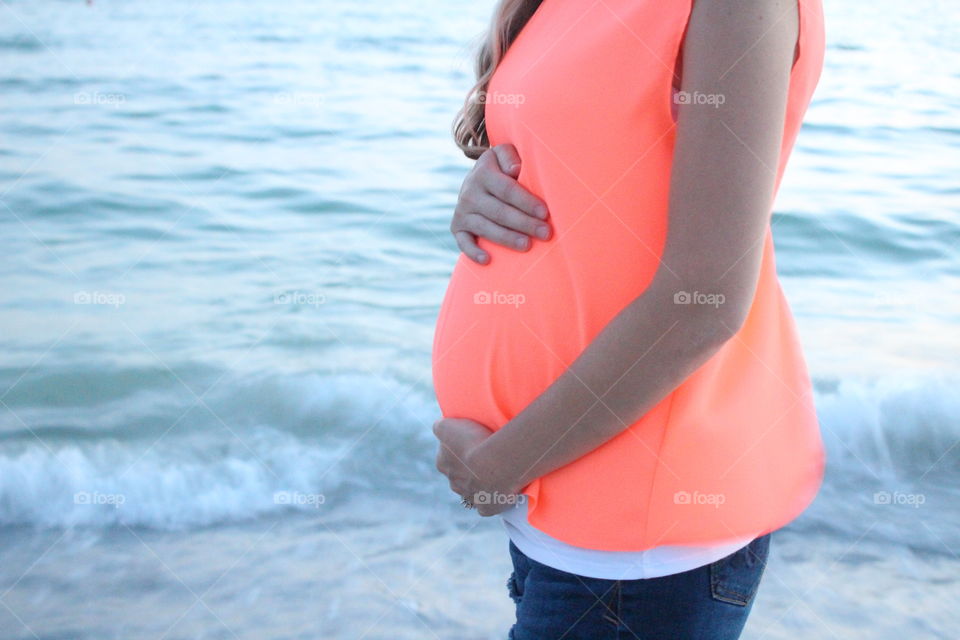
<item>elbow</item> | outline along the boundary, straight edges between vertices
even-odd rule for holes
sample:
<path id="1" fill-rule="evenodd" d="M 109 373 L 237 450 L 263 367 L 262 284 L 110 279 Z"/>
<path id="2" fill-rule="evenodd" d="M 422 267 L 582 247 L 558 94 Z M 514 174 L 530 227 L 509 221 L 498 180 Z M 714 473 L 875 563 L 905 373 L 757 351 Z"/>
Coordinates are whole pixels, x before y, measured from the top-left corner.
<path id="1" fill-rule="evenodd" d="M 673 297 L 674 321 L 685 328 L 685 333 L 706 348 L 717 348 L 735 336 L 744 325 L 750 308 L 750 301 L 738 296 L 726 295 L 722 292 L 708 293 L 692 288 L 676 292 Z"/>
<path id="2" fill-rule="evenodd" d="M 663 316 L 656 322 L 682 334 L 677 338 L 692 351 L 714 350 L 735 336 L 745 324 L 751 307 L 756 287 L 756 279 L 730 277 L 724 278 L 716 276 L 717 269 L 702 269 L 696 273 L 675 269 L 663 269 L 640 298 L 646 298 L 650 309 L 658 309 L 653 313 Z"/>
<path id="3" fill-rule="evenodd" d="M 726 296 L 717 306 L 710 322 L 716 325 L 715 331 L 722 342 L 726 342 L 739 332 L 745 323 L 751 306 L 752 301 L 736 294 L 735 296 Z"/>

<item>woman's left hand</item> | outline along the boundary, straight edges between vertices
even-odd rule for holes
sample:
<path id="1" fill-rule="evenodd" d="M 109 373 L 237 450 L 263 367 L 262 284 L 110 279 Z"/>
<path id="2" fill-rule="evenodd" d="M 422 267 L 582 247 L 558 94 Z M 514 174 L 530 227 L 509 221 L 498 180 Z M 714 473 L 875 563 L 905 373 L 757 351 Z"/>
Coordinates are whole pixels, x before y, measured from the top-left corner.
<path id="1" fill-rule="evenodd" d="M 514 505 L 518 497 L 512 489 L 506 490 L 502 487 L 493 486 L 490 479 L 484 478 L 482 470 L 472 468 L 470 463 L 477 446 L 493 434 L 491 430 L 479 423 L 468 419 L 458 418 L 441 418 L 434 423 L 433 432 L 440 442 L 436 463 L 436 468 L 448 478 L 451 490 L 460 496 L 471 500 L 481 516 L 492 516 L 506 510 Z"/>

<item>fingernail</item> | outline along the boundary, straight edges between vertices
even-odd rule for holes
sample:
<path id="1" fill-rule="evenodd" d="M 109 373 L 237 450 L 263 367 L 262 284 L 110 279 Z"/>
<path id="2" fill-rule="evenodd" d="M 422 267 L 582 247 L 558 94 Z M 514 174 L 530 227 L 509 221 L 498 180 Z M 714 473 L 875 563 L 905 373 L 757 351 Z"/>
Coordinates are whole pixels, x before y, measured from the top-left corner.
<path id="1" fill-rule="evenodd" d="M 515 245 L 520 249 L 525 249 L 527 246 L 527 241 L 528 241 L 526 237 L 523 237 L 516 240 Z"/>
<path id="2" fill-rule="evenodd" d="M 535 210 L 535 215 L 542 219 L 546 219 L 548 214 L 548 210 L 544 207 L 537 206 Z"/>
<path id="3" fill-rule="evenodd" d="M 520 169 L 520 165 L 518 164 L 514 164 L 509 168 L 510 173 L 514 173 L 518 171 Z"/>
<path id="4" fill-rule="evenodd" d="M 536 230 L 537 236 L 544 240 L 547 240 L 549 236 L 549 228 L 545 225 L 539 225 Z"/>
<path id="5" fill-rule="evenodd" d="M 487 262 L 487 261 L 489 257 L 486 253 L 480 253 L 476 255 L 479 262 L 483 263 Z"/>

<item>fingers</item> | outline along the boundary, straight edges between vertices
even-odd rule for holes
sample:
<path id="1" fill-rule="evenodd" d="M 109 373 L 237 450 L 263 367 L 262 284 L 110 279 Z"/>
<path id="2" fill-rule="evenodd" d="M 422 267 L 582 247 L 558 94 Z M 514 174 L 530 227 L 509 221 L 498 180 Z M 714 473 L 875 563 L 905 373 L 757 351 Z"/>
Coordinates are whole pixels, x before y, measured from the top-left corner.
<path id="1" fill-rule="evenodd" d="M 494 154 L 498 163 L 500 170 L 504 173 L 514 178 L 519 174 L 520 164 L 520 158 L 515 146 L 509 143 L 505 143 L 491 147 L 490 152 Z"/>
<path id="2" fill-rule="evenodd" d="M 479 236 L 512 250 L 525 251 L 532 246 L 532 237 L 547 240 L 551 237 L 552 231 L 547 221 L 548 211 L 544 202 L 518 182 L 520 159 L 515 146 L 503 143 L 487 150 L 480 156 L 461 187 L 450 228 L 461 251 L 477 264 L 489 264 L 490 256 L 477 243 Z"/>
<path id="3" fill-rule="evenodd" d="M 519 183 L 515 178 L 500 171 L 483 170 L 478 175 L 486 191 L 497 199 L 512 206 L 516 209 L 533 218 L 543 220 L 547 219 L 548 211 L 545 203 Z"/>
<path id="4" fill-rule="evenodd" d="M 468 488 L 461 479 L 455 476 L 448 475 L 451 471 L 450 466 L 441 460 L 441 456 L 438 456 L 436 467 L 438 471 L 447 477 L 449 487 L 452 492 L 460 496 L 466 495 Z"/>
<path id="5" fill-rule="evenodd" d="M 460 229 L 485 238 L 497 244 L 517 250 L 525 251 L 531 246 L 530 237 L 535 236 L 542 240 L 550 239 L 551 233 L 549 225 L 530 216 L 491 195 L 484 194 L 476 198 L 471 207 L 460 219 Z"/>
<path id="6" fill-rule="evenodd" d="M 507 201 L 495 195 L 483 194 L 478 199 L 478 208 L 483 212 L 483 216 L 501 226 L 529 237 L 535 236 L 542 240 L 548 240 L 551 234 L 550 225 L 546 222 L 531 216 L 518 209 Z M 512 189 L 523 189 L 518 183 L 514 182 Z"/>
<path id="7" fill-rule="evenodd" d="M 486 264 L 489 260 L 489 255 L 485 252 L 476 244 L 475 237 L 472 233 L 465 231 L 457 231 L 453 234 L 460 250 L 471 259 L 480 264 Z"/>
<path id="8" fill-rule="evenodd" d="M 469 232 L 477 236 L 481 236 L 490 241 L 513 250 L 526 251 L 530 246 L 530 240 L 528 236 L 512 230 L 493 221 L 486 216 L 478 214 L 468 214 L 464 220 L 464 225 Z M 505 217 L 504 214 L 497 214 L 497 217 Z"/>

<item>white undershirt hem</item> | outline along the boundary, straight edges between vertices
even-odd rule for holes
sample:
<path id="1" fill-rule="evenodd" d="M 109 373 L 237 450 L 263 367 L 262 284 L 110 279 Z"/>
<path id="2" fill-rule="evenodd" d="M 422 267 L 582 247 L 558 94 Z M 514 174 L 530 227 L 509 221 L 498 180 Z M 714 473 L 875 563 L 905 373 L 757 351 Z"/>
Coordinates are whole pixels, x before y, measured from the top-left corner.
<path id="1" fill-rule="evenodd" d="M 509 537 L 524 554 L 538 562 L 563 571 L 587 577 L 618 580 L 660 577 L 694 569 L 716 561 L 744 547 L 757 536 L 750 536 L 722 544 L 701 546 L 663 545 L 643 551 L 611 551 L 591 549 L 570 545 L 550 536 L 529 524 L 527 517 L 527 502 L 523 501 L 499 514 Z"/>

